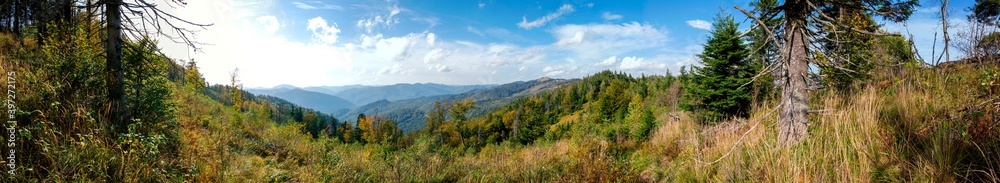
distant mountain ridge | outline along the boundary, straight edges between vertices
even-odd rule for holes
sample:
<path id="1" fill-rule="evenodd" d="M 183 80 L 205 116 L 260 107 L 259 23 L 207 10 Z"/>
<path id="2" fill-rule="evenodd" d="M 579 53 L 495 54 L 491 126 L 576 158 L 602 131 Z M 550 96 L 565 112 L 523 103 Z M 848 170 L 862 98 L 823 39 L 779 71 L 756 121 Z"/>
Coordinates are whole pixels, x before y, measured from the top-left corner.
<path id="1" fill-rule="evenodd" d="M 461 100 L 467 98 L 474 100 L 477 108 L 469 112 L 470 117 L 481 114 L 498 107 L 508 104 L 518 98 L 535 94 L 551 89 L 576 80 L 544 78 L 526 81 L 520 81 L 499 85 L 449 85 L 430 83 L 399 84 L 379 86 L 353 85 L 339 86 L 319 86 L 299 88 L 289 85 L 280 85 L 270 88 L 262 88 L 246 89 L 250 92 L 259 95 L 268 95 L 283 99 L 302 106 L 324 112 L 329 113 L 344 122 L 352 121 L 360 114 L 375 114 L 395 120 L 401 129 L 407 132 L 423 128 L 425 119 L 425 113 L 431 109 L 435 101 L 450 100 Z"/>
<path id="2" fill-rule="evenodd" d="M 326 86 L 297 87 L 289 85 L 279 85 L 269 88 L 256 88 L 246 89 L 252 93 L 269 95 L 294 89 L 298 89 L 335 96 L 348 101 L 355 105 L 363 105 L 380 100 L 395 101 L 430 96 L 456 94 L 491 87 L 497 85 L 450 85 L 431 83 L 400 83 L 402 84 L 384 85 L 378 86 L 360 85 Z"/>
<path id="3" fill-rule="evenodd" d="M 336 96 L 340 97 L 359 105 L 362 105 L 381 100 L 396 101 L 431 96 L 455 94 L 462 93 L 474 90 L 487 88 L 496 85 L 448 85 L 432 83 L 419 83 L 409 84 L 404 83 L 400 84 L 380 86 L 357 87 L 337 92 Z"/>
<path id="4" fill-rule="evenodd" d="M 339 97 L 318 92 L 304 90 L 300 88 L 296 88 L 292 86 L 280 85 L 272 89 L 247 89 L 247 91 L 258 95 L 268 95 L 283 99 L 298 105 L 325 113 L 332 113 L 341 110 L 355 107 L 355 104 L 351 102 Z"/>
<path id="5" fill-rule="evenodd" d="M 423 128 L 425 124 L 425 115 L 427 111 L 431 110 L 435 101 L 450 100 L 460 100 L 468 98 L 476 102 L 476 108 L 468 113 L 469 116 L 474 116 L 486 113 L 488 111 L 508 104 L 519 98 L 534 95 L 577 80 L 579 79 L 553 79 L 544 77 L 535 80 L 521 81 L 480 89 L 458 94 L 432 96 L 396 101 L 379 100 L 368 104 L 359 106 L 350 110 L 335 112 L 332 114 L 343 121 L 350 121 L 362 113 L 367 115 L 375 114 L 395 120 L 397 125 L 405 132 L 410 132 Z"/>

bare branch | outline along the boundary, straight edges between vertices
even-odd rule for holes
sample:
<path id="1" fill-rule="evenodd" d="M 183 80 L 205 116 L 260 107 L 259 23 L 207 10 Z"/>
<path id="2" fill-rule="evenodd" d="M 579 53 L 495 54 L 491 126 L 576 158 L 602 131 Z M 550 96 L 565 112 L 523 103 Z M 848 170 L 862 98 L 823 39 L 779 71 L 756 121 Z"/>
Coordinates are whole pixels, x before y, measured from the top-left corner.
<path id="1" fill-rule="evenodd" d="M 898 34 L 887 34 L 883 33 L 871 32 L 854 28 L 850 26 L 845 25 L 833 18 L 827 15 L 816 6 L 810 1 L 805 1 L 816 13 L 816 15 L 813 15 L 815 20 L 824 24 L 831 26 L 837 26 L 848 29 L 851 31 L 864 34 L 876 36 L 898 36 Z M 820 17 L 814 17 L 818 15 Z"/>
<path id="2" fill-rule="evenodd" d="M 761 20 L 744 9 L 738 6 L 739 5 L 734 5 L 734 8 L 740 11 L 746 15 L 747 17 L 752 19 L 756 21 L 758 25 L 767 25 L 766 23 L 765 23 Z M 769 36 L 770 40 L 775 42 L 776 43 L 780 42 L 778 41 L 777 41 L 776 37 L 772 30 L 767 28 L 768 27 L 764 26 L 765 33 L 766 32 Z"/>
<path id="3" fill-rule="evenodd" d="M 697 162 L 705 164 L 713 164 L 717 163 L 726 157 L 727 157 L 732 154 L 732 153 L 735 149 L 748 134 L 752 131 L 765 119 L 769 117 L 769 116 L 777 111 L 777 109 L 779 109 L 782 107 L 776 106 L 774 108 L 763 117 L 757 120 L 753 126 L 742 134 L 737 140 L 738 141 L 734 142 L 727 153 L 713 161 L 708 163 L 703 162 L 696 158 L 694 158 Z"/>

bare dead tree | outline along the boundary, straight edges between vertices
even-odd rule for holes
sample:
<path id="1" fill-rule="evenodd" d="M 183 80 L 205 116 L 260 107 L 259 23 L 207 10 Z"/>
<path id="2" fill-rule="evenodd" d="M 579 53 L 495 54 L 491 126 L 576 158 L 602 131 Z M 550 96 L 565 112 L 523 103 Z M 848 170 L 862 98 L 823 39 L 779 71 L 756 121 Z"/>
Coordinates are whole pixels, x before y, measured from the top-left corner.
<path id="1" fill-rule="evenodd" d="M 103 4 L 105 9 L 104 16 L 106 27 L 107 39 L 105 43 L 106 64 L 105 71 L 107 75 L 107 87 L 109 106 L 109 119 L 119 132 L 123 132 L 131 120 L 129 118 L 130 114 L 125 104 L 124 65 L 122 61 L 123 42 L 130 39 L 135 40 L 145 39 L 150 36 L 162 36 L 178 43 L 183 43 L 196 50 L 201 43 L 195 41 L 192 37 L 196 30 L 185 27 L 186 26 L 203 29 L 212 24 L 202 24 L 189 21 L 176 16 L 161 9 L 158 4 L 152 3 L 146 0 L 131 0 L 127 2 L 120 0 L 105 0 Z M 182 7 L 186 5 L 185 0 L 165 0 L 168 6 L 175 7 Z"/>
<path id="2" fill-rule="evenodd" d="M 947 18 L 947 14 L 948 10 L 947 9 L 949 2 L 948 0 L 941 0 L 941 7 L 940 11 L 941 15 L 941 21 L 944 45 L 942 55 L 947 63 L 950 61 L 950 54 L 949 50 L 950 44 L 950 37 L 948 31 L 949 25 Z M 936 58 L 934 65 L 940 64 L 941 56 L 937 60 Z"/>

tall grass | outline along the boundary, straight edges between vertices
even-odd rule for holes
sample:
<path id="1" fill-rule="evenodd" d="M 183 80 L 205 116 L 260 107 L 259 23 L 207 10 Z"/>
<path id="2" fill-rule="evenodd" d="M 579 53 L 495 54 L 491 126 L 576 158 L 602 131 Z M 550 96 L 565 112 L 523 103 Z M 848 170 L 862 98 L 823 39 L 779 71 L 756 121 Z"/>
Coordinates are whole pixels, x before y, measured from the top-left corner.
<path id="1" fill-rule="evenodd" d="M 663 149 L 663 158 L 646 169 L 644 173 L 647 180 L 675 181 L 778 182 L 952 182 L 956 181 L 997 182 L 998 156 L 997 120 L 987 108 L 974 106 L 992 96 L 978 95 L 975 83 L 978 75 L 988 68 L 965 67 L 944 72 L 922 68 L 909 68 L 891 77 L 884 75 L 861 90 L 853 93 L 820 92 L 811 106 L 822 110 L 810 117 L 810 138 L 800 144 L 787 147 L 776 146 L 776 115 L 768 115 L 775 105 L 773 102 L 754 108 L 749 119 L 712 126 L 699 126 L 686 117 L 679 121 L 662 123 L 650 142 Z M 971 133 L 970 128 L 988 132 Z M 765 128 L 752 128 L 758 122 Z"/>

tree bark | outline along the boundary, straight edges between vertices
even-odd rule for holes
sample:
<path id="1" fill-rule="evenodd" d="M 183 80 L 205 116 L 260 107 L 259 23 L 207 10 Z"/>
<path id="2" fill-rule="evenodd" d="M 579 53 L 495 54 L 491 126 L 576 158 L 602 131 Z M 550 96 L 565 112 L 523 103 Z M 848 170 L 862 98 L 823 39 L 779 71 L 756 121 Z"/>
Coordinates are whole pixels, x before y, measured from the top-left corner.
<path id="1" fill-rule="evenodd" d="M 122 17 L 121 10 L 122 0 L 109 0 L 106 5 L 107 39 L 105 44 L 106 60 L 106 64 L 105 71 L 107 75 L 107 87 L 108 99 L 110 104 L 109 109 L 109 119 L 119 133 L 124 131 L 127 126 L 127 117 L 128 113 L 125 104 L 124 74 L 122 58 Z"/>
<path id="2" fill-rule="evenodd" d="M 779 122 L 780 127 L 779 142 L 786 145 L 790 145 L 795 144 L 808 137 L 807 126 L 808 128 L 808 87 L 806 78 L 809 71 L 808 66 L 805 29 L 808 10 L 805 0 L 790 0 L 785 2 L 786 14 L 784 43 L 781 48 L 785 70 L 782 76 L 783 80 L 781 84 L 782 90 L 781 97 L 781 101 L 782 108 L 780 113 Z"/>

